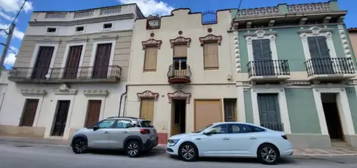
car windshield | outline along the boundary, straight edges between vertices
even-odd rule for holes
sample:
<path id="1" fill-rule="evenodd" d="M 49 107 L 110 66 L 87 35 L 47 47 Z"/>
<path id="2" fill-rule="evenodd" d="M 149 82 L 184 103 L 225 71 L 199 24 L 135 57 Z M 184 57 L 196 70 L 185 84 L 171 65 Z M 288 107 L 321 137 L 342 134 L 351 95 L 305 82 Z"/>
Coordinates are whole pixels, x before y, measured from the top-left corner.
<path id="1" fill-rule="evenodd" d="M 214 124 L 209 124 L 211 125 L 207 125 L 207 126 L 200 129 L 194 132 L 195 133 L 199 133 L 211 126 Z"/>
<path id="2" fill-rule="evenodd" d="M 140 123 L 141 127 L 154 127 L 151 125 L 151 121 L 141 121 L 141 125 Z"/>

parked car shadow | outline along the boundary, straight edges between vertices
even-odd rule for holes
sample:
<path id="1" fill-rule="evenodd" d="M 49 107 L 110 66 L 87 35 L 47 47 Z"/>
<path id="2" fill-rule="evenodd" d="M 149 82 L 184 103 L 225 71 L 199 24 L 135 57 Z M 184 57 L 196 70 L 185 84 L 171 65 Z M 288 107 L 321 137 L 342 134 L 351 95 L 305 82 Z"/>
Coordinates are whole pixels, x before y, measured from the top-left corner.
<path id="1" fill-rule="evenodd" d="M 91 154 L 108 155 L 117 155 L 126 156 L 126 152 L 123 150 L 119 150 L 97 149 L 89 149 L 87 153 Z M 165 154 L 165 151 L 159 148 L 155 148 L 150 151 L 142 153 L 140 156 L 143 157 L 152 157 Z"/>

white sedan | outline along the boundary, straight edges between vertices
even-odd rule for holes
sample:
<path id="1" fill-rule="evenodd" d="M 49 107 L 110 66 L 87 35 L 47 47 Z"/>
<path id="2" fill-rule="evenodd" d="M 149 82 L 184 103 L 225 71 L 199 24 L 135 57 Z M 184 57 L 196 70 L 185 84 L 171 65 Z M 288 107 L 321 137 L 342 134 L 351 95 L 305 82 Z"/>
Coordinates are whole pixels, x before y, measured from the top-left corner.
<path id="1" fill-rule="evenodd" d="M 171 155 L 177 155 L 181 159 L 185 161 L 193 161 L 200 157 L 245 157 L 258 158 L 258 160 L 266 164 L 274 164 L 278 161 L 280 157 L 291 156 L 293 153 L 293 146 L 287 139 L 286 135 L 282 132 L 275 131 L 248 123 L 227 122 L 213 124 L 195 133 L 175 135 L 169 138 L 167 146 L 167 153 Z"/>

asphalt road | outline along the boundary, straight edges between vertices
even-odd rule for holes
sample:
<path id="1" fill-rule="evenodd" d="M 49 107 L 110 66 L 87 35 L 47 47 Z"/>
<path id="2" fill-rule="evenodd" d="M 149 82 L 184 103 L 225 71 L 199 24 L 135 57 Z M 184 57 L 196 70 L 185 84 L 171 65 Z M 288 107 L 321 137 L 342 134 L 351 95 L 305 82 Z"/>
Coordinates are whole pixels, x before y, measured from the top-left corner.
<path id="1" fill-rule="evenodd" d="M 72 153 L 71 149 L 67 146 L 59 145 L 31 144 L 4 142 L 0 142 L 0 168 L 84 168 L 164 168 L 215 168 L 234 168 L 238 167 L 245 168 L 283 167 L 300 168 L 338 168 L 357 168 L 357 156 L 342 157 L 314 158 L 293 158 L 283 159 L 278 165 L 272 166 L 263 165 L 259 163 L 254 159 L 242 159 L 232 158 L 228 159 L 216 158 L 210 158 L 200 159 L 199 161 L 190 163 L 181 161 L 175 158 L 172 158 L 166 155 L 163 151 L 157 150 L 139 158 L 128 158 L 123 152 L 113 151 L 94 151 L 90 153 L 77 155 Z"/>

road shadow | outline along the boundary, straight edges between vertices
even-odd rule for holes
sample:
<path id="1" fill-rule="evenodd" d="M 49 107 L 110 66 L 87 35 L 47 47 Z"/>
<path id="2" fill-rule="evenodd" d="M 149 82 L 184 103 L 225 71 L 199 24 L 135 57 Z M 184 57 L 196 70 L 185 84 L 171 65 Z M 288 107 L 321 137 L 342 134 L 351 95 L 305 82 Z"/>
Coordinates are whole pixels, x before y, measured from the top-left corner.
<path id="1" fill-rule="evenodd" d="M 205 157 L 197 159 L 197 162 L 210 162 L 233 163 L 247 163 L 258 164 L 262 164 L 255 158 L 247 158 L 229 157 Z M 297 162 L 292 158 L 281 158 L 277 164 L 280 165 L 289 164 L 293 164 Z M 181 160 L 176 156 L 169 156 L 169 158 L 177 160 Z"/>
<path id="2" fill-rule="evenodd" d="M 89 149 L 87 153 L 91 154 L 106 155 L 125 156 L 127 155 L 125 151 L 123 150 L 118 150 L 98 149 Z M 144 152 L 139 156 L 142 157 L 154 157 L 156 156 L 165 154 L 165 150 L 163 150 L 160 148 L 154 148 L 150 151 Z"/>

